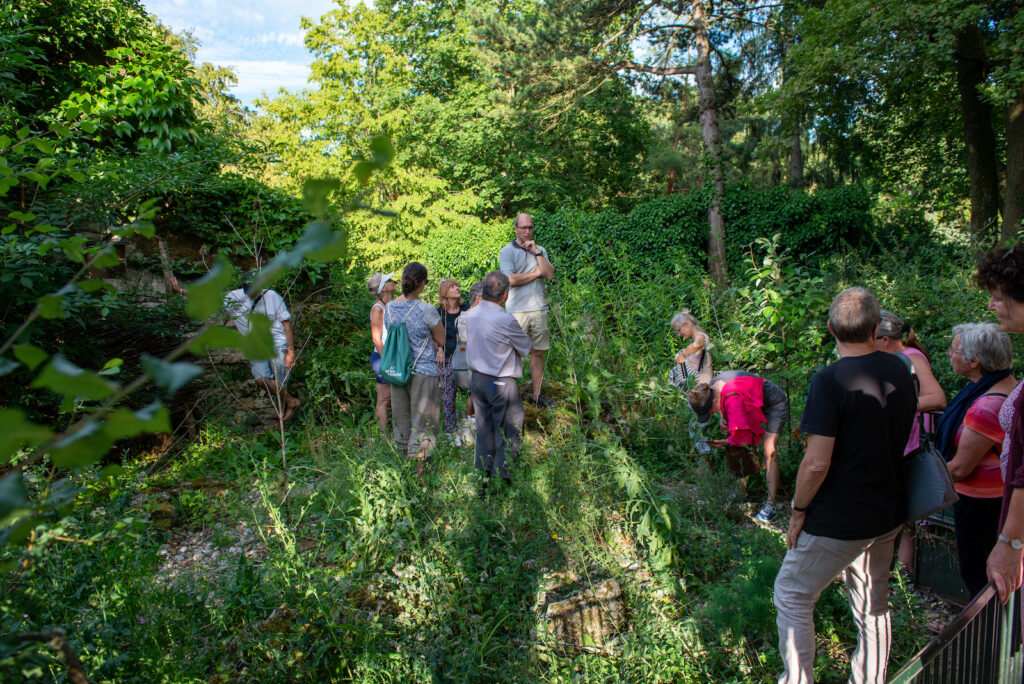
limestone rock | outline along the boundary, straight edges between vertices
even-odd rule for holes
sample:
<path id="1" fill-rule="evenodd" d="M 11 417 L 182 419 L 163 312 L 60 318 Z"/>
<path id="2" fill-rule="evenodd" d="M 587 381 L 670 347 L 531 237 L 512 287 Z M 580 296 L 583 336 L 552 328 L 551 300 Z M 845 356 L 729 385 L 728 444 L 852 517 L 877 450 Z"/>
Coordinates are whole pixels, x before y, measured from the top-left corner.
<path id="1" fill-rule="evenodd" d="M 545 631 L 562 647 L 568 649 L 607 652 L 613 649 L 618 636 L 627 626 L 625 603 L 621 587 L 615 579 L 607 579 L 574 594 L 565 599 L 547 603 L 544 624 Z M 545 604 L 549 594 L 545 592 L 538 600 Z"/>
<path id="2" fill-rule="evenodd" d="M 266 633 L 283 633 L 287 631 L 296 613 L 284 605 L 275 608 L 267 619 L 256 624 L 256 628 L 261 632 Z"/>

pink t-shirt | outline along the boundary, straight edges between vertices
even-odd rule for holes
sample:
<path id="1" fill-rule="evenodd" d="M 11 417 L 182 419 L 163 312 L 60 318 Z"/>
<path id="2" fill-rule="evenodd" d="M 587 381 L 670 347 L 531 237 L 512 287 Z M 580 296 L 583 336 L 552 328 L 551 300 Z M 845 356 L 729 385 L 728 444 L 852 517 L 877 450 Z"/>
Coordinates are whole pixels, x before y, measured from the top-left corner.
<path id="1" fill-rule="evenodd" d="M 740 446 L 756 445 L 764 434 L 763 392 L 764 378 L 741 376 L 731 380 L 723 386 L 721 396 L 721 410 L 728 426 L 729 432 L 728 442 L 733 445 Z"/>
<path id="2" fill-rule="evenodd" d="M 920 439 L 920 413 L 915 413 L 913 425 L 904 451 L 904 455 L 908 455 L 919 447 Z M 912 356 L 916 355 L 922 357 L 929 366 L 927 356 L 917 349 L 911 347 L 904 350 L 902 353 L 908 356 Z M 924 419 L 929 426 L 929 429 L 934 429 L 931 417 L 926 415 Z"/>
<path id="3" fill-rule="evenodd" d="M 1001 470 L 1004 481 L 1007 479 L 1008 472 L 1008 461 L 1010 450 L 1010 438 L 1012 425 L 1015 411 L 1014 406 L 1018 396 L 1024 386 L 1024 379 L 1011 391 L 999 411 L 998 416 L 999 423 L 1005 434 L 1000 455 Z"/>

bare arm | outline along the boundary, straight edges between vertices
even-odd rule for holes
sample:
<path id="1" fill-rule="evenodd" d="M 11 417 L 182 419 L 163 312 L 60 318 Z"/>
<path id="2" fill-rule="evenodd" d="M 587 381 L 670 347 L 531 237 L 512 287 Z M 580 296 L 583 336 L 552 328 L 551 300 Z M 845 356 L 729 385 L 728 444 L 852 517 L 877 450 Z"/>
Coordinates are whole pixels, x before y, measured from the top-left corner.
<path id="1" fill-rule="evenodd" d="M 430 331 L 435 344 L 443 349 L 446 341 L 446 336 L 445 329 L 442 323 L 439 321 Z"/>
<path id="2" fill-rule="evenodd" d="M 1021 583 L 1022 550 L 1016 550 L 1004 542 L 997 542 L 989 555 L 987 563 L 987 573 L 989 580 L 995 583 L 1001 601 L 1005 604 L 1009 596 Z M 1024 489 L 1013 488 L 1006 519 L 1001 533 L 1011 539 L 1024 539 Z"/>
<path id="3" fill-rule="evenodd" d="M 535 280 L 539 277 L 541 277 L 539 264 L 538 267 L 527 273 L 514 273 L 509 275 L 510 286 L 514 287 L 524 285 Z"/>
<path id="4" fill-rule="evenodd" d="M 675 363 L 683 363 L 685 357 L 698 352 L 704 349 L 706 345 L 704 333 L 698 333 L 687 347 L 680 351 L 675 358 Z"/>
<path id="5" fill-rule="evenodd" d="M 286 335 L 287 349 L 285 359 L 286 369 L 291 370 L 294 365 L 296 357 L 293 334 L 293 327 L 291 319 L 289 319 L 281 322 Z"/>
<path id="6" fill-rule="evenodd" d="M 796 508 L 807 508 L 827 476 L 830 466 L 835 442 L 835 438 L 809 434 L 804 457 L 799 466 L 793 500 Z M 805 512 L 793 510 L 787 540 L 787 548 L 795 548 L 806 516 Z"/>
<path id="7" fill-rule="evenodd" d="M 932 372 L 927 361 L 923 357 L 916 355 L 909 356 L 920 382 L 920 391 L 918 401 L 918 412 L 934 410 L 940 410 L 945 408 L 947 401 L 944 392 Z"/>
<path id="8" fill-rule="evenodd" d="M 371 321 L 371 334 L 373 344 L 379 355 L 383 353 L 383 323 L 384 311 L 375 305 L 371 311 L 370 319 Z"/>
<path id="9" fill-rule="evenodd" d="M 969 476 L 983 457 L 991 450 L 995 442 L 964 425 L 956 453 L 948 464 L 949 471 L 954 481 L 960 481 Z"/>
<path id="10" fill-rule="evenodd" d="M 537 258 L 538 268 L 540 272 L 540 276 L 547 280 L 551 280 L 554 274 L 554 270 L 549 260 L 544 255 L 538 255 Z"/>

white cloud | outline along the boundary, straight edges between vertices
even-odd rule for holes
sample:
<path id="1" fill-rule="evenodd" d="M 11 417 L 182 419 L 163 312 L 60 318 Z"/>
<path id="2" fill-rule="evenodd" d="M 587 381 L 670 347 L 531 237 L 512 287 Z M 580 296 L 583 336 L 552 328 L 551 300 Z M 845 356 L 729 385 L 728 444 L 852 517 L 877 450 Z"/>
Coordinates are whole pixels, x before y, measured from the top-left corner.
<path id="1" fill-rule="evenodd" d="M 280 60 L 238 60 L 225 64 L 234 68 L 238 76 L 238 85 L 234 90 L 234 94 L 245 103 L 249 103 L 264 92 L 269 95 L 275 95 L 280 87 L 292 90 L 298 90 L 306 87 L 309 74 L 309 65 Z"/>
<path id="2" fill-rule="evenodd" d="M 304 35 L 300 23 L 303 16 L 315 19 L 337 7 L 336 0 L 305 0 L 298 2 L 270 0 L 142 0 L 146 9 L 175 31 L 189 30 L 201 43 L 196 60 L 236 68 L 238 84 L 233 93 L 247 105 L 264 91 L 272 95 L 280 88 L 296 89 L 305 87 L 312 57 L 304 48 Z"/>

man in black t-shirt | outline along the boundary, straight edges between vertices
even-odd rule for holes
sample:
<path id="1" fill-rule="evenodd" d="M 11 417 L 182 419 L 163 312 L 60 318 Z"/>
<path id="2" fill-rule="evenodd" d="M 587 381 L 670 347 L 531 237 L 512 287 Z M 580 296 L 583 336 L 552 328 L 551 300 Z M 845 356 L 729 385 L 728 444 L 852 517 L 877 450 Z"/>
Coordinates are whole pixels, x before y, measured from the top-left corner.
<path id="1" fill-rule="evenodd" d="M 911 373 L 899 357 L 873 349 L 880 316 L 879 304 L 873 295 L 863 288 L 850 288 L 837 295 L 830 306 L 828 328 L 836 339 L 840 360 L 813 376 L 800 428 L 809 438 L 798 473 L 787 540 L 787 553 L 774 585 L 780 648 L 785 669 L 779 683 L 812 683 L 815 651 L 813 608 L 821 592 L 840 574 L 844 572 L 850 605 L 859 634 L 857 648 L 851 658 L 851 682 L 884 682 L 891 641 L 887 582 L 894 542 L 905 516 L 905 494 L 901 463 L 918 401 Z"/>

